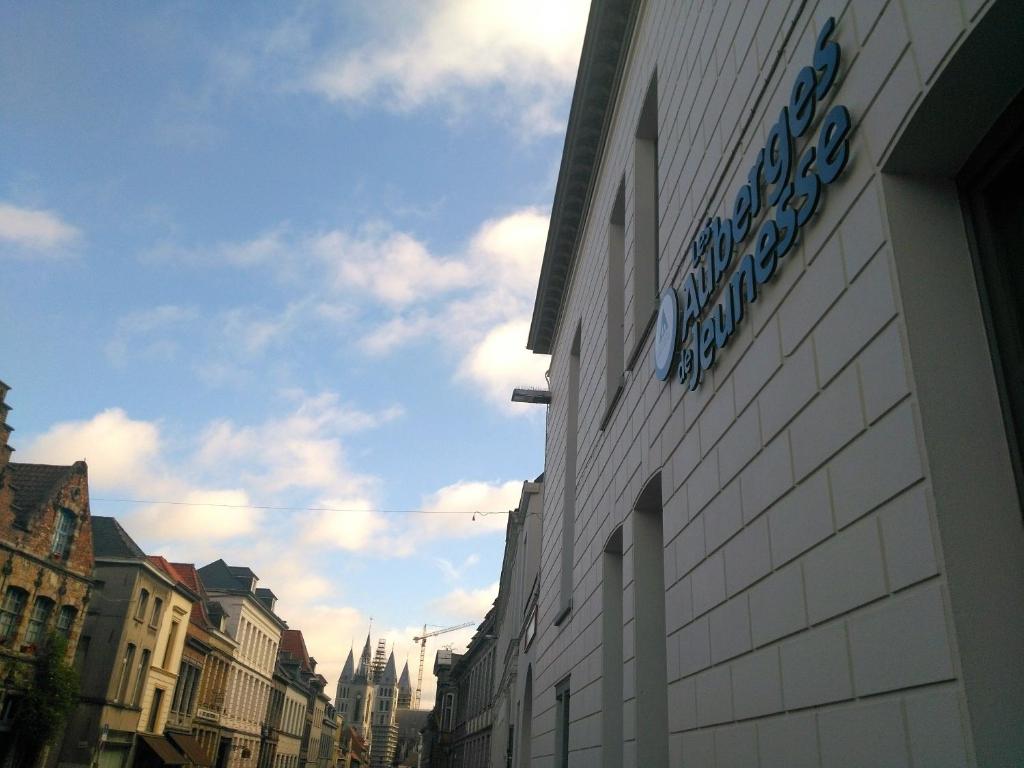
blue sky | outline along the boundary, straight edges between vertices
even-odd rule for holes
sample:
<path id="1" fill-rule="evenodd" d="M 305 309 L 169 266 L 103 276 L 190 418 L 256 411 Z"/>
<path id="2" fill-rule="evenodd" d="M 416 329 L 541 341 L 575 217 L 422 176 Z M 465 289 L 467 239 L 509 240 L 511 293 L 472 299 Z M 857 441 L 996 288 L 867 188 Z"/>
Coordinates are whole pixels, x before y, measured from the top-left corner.
<path id="1" fill-rule="evenodd" d="M 5 285 L 0 340 L 17 461 L 89 462 L 94 514 L 116 515 L 147 551 L 202 564 L 217 557 L 252 567 L 279 596 L 282 616 L 305 633 L 325 675 L 335 679 L 353 638 L 360 643 L 369 619 L 416 665 L 409 638 L 413 626 L 479 620 L 496 591 L 505 516 L 260 511 L 245 505 L 357 509 L 504 510 L 516 505 L 521 483 L 543 471 L 543 408 L 508 403 L 513 384 L 541 384 L 548 361 L 524 348 L 587 10 L 585 1 L 503 3 L 498 0 L 353 1 L 334 3 L 6 4 L 0 7 L 0 260 Z M 123 498 L 192 503 L 176 507 L 99 500 Z"/>

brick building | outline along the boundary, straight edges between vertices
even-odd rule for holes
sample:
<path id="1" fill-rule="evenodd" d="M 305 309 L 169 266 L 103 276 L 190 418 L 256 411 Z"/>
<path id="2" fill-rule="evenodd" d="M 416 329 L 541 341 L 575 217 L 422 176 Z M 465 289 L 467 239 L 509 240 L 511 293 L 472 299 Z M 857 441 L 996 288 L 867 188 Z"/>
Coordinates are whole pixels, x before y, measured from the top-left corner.
<path id="1" fill-rule="evenodd" d="M 588 22 L 528 343 L 530 350 L 552 355 L 545 453 L 544 539 L 534 684 L 532 755 L 515 766 L 713 766 L 1024 765 L 1024 530 L 1020 500 L 1024 410 L 1022 133 L 1024 129 L 1024 5 L 1014 0 L 704 2 L 594 0 Z"/>
<path id="2" fill-rule="evenodd" d="M 87 466 L 82 460 L 70 466 L 11 463 L 10 427 L 6 424 L 10 408 L 5 401 L 9 387 L 0 381 L 0 561 L 0 678 L 4 684 L 0 697 L 0 766 L 16 760 L 16 735 L 11 731 L 20 703 L 32 679 L 33 670 L 51 632 L 67 637 L 66 660 L 74 659 L 90 596 L 93 553 Z"/>

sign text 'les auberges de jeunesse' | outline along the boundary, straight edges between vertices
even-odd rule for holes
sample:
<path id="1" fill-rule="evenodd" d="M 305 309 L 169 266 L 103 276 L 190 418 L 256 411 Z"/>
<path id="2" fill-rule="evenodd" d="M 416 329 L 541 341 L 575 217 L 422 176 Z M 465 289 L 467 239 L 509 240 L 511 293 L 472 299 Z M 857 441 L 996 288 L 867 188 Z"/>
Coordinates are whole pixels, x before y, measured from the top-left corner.
<path id="1" fill-rule="evenodd" d="M 744 316 L 744 306 L 757 300 L 759 287 L 769 281 L 794 245 L 801 227 L 813 217 L 821 199 L 823 188 L 839 177 L 848 162 L 851 119 L 846 106 L 833 106 L 822 119 L 816 143 L 811 142 L 797 160 L 794 145 L 813 125 L 818 103 L 825 98 L 836 79 L 840 56 L 840 44 L 830 39 L 835 27 L 835 18 L 828 19 L 816 41 L 812 64 L 801 69 L 793 84 L 788 106 L 784 106 L 748 173 L 747 180 L 736 193 L 731 218 L 710 218 L 689 247 L 692 268 L 683 280 L 681 320 L 676 290 L 670 286 L 662 293 L 656 326 L 653 356 L 656 376 L 663 381 L 669 377 L 675 362 L 677 348 L 682 345 L 677 371 L 678 380 L 695 391 L 704 374 L 714 363 L 717 350 L 724 348 Z M 752 226 L 763 209 L 774 209 L 774 218 L 769 213 L 754 236 L 752 252 L 743 256 L 728 281 L 724 280 L 733 261 L 734 250 L 754 232 Z M 721 284 L 726 283 L 711 312 L 705 312 Z"/>

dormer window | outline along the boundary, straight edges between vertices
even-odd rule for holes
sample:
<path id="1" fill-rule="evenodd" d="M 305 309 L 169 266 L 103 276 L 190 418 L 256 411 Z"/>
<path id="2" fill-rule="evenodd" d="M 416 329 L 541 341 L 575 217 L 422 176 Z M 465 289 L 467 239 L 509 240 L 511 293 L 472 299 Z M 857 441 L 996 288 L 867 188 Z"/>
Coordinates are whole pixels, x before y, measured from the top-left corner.
<path id="1" fill-rule="evenodd" d="M 62 507 L 58 512 L 54 534 L 51 546 L 51 554 L 62 559 L 66 559 L 70 552 L 72 537 L 75 528 L 76 520 L 75 514 L 71 511 Z"/>

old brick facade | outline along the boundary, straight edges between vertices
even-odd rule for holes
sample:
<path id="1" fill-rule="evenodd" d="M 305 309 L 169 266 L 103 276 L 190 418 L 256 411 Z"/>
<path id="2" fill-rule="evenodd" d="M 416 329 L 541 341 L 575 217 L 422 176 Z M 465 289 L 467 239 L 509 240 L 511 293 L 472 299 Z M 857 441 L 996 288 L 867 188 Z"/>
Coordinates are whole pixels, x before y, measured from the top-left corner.
<path id="1" fill-rule="evenodd" d="M 4 680 L 0 710 L 0 762 L 8 757 L 14 740 L 10 729 L 33 674 L 34 666 L 52 632 L 68 639 L 66 654 L 68 661 L 74 657 L 90 593 L 93 558 L 87 467 L 83 460 L 69 466 L 16 463 L 9 461 L 12 450 L 8 441 L 11 429 L 5 422 L 9 408 L 4 401 L 8 387 L 0 381 L 0 680 Z"/>

